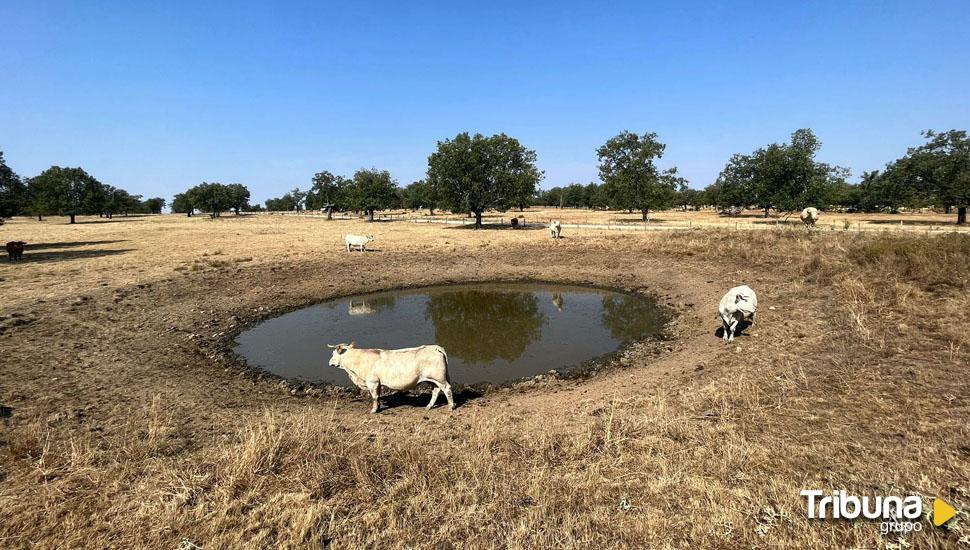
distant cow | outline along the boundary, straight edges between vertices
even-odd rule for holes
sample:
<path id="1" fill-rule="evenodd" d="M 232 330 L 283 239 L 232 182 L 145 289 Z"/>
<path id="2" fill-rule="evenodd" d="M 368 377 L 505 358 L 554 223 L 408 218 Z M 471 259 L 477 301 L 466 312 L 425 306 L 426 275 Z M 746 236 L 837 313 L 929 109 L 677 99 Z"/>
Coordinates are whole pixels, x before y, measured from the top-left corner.
<path id="1" fill-rule="evenodd" d="M 552 239 L 557 239 L 561 238 L 561 234 L 562 228 L 561 222 L 559 220 L 555 220 L 550 223 L 549 227 Z"/>
<path id="2" fill-rule="evenodd" d="M 520 223 L 519 224 L 519 220 L 517 217 L 513 217 L 510 221 L 511 226 L 513 229 L 518 227 Z"/>
<path id="3" fill-rule="evenodd" d="M 363 236 L 348 234 L 345 237 L 345 243 L 347 252 L 351 252 L 354 246 L 358 247 L 360 252 L 364 252 L 366 248 L 367 243 L 373 241 L 374 237 L 371 235 Z"/>
<path id="4" fill-rule="evenodd" d="M 12 241 L 6 243 L 6 250 L 11 261 L 17 260 L 21 260 L 23 255 L 24 249 L 26 242 L 20 241 Z"/>
<path id="5" fill-rule="evenodd" d="M 800 216 L 801 221 L 807 226 L 812 227 L 816 224 L 820 216 L 820 213 L 817 208 L 809 207 L 802 210 Z"/>
<path id="6" fill-rule="evenodd" d="M 328 365 L 344 370 L 358 388 L 369 390 L 373 401 L 371 413 L 376 413 L 379 408 L 379 400 L 382 387 L 394 390 L 409 390 L 422 382 L 430 382 L 435 385 L 430 402 L 426 408 L 431 409 L 439 397 L 439 393 L 443 391 L 451 409 L 455 408 L 452 391 L 447 370 L 448 359 L 444 349 L 436 345 L 425 345 L 417 347 L 392 350 L 372 349 L 360 349 L 351 344 L 327 345 L 334 351 Z"/>

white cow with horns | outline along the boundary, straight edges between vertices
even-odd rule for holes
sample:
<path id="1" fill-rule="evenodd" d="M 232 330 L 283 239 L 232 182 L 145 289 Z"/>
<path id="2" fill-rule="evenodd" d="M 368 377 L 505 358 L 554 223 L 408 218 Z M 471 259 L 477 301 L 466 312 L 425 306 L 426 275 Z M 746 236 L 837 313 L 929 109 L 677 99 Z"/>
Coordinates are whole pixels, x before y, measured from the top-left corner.
<path id="1" fill-rule="evenodd" d="M 455 408 L 452 390 L 447 371 L 448 359 L 444 349 L 436 345 L 426 345 L 410 348 L 390 350 L 356 348 L 353 342 L 349 344 L 327 345 L 333 352 L 329 362 L 330 366 L 344 370 L 355 385 L 370 392 L 373 402 L 371 413 L 377 413 L 382 387 L 394 390 L 409 390 L 422 382 L 429 382 L 435 385 L 427 409 L 431 409 L 437 401 L 440 392 L 444 391 L 450 410 Z"/>
<path id="2" fill-rule="evenodd" d="M 754 291 L 746 285 L 742 285 L 730 289 L 722 298 L 719 304 L 719 316 L 723 325 L 723 333 L 722 338 L 726 343 L 734 340 L 736 328 L 740 321 L 749 319 L 752 325 L 755 321 L 757 306 L 757 297 Z"/>

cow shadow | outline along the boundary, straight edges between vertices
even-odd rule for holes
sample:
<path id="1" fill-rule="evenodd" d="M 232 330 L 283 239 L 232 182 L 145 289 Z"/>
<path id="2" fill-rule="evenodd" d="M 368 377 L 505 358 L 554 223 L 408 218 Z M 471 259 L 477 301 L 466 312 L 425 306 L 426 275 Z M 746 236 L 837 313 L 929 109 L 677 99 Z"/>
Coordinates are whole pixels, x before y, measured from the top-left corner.
<path id="1" fill-rule="evenodd" d="M 955 217 L 954 220 L 942 221 L 914 220 L 907 219 L 901 220 L 881 220 L 865 219 L 864 222 L 875 225 L 886 225 L 899 226 L 901 221 L 904 226 L 908 225 L 923 226 L 934 226 L 955 225 Z"/>
<path id="2" fill-rule="evenodd" d="M 746 337 L 750 335 L 744 334 L 744 332 L 748 327 L 752 326 L 751 322 L 747 320 L 741 320 L 735 330 L 735 337 L 744 336 Z M 723 326 L 719 326 L 714 332 L 714 335 L 719 338 L 723 338 L 725 328 Z"/>
<path id="3" fill-rule="evenodd" d="M 400 407 L 412 408 L 417 407 L 425 408 L 430 400 L 431 393 L 430 388 L 434 386 L 428 385 L 428 391 L 419 393 L 413 392 L 396 392 L 387 394 L 381 396 L 381 410 L 393 409 Z M 470 402 L 483 396 L 481 391 L 467 387 L 459 389 L 453 391 L 453 396 L 456 408 L 460 408 L 465 404 Z M 433 409 L 434 410 L 447 406 L 447 401 L 443 393 L 439 397 Z M 426 385 L 422 383 L 422 387 Z"/>
<path id="4" fill-rule="evenodd" d="M 40 243 L 32 243 L 28 242 L 25 246 L 25 251 L 48 249 L 73 248 L 74 247 L 112 244 L 122 242 L 128 242 L 125 240 L 99 240 L 97 241 L 76 241 L 62 242 Z"/>
<path id="5" fill-rule="evenodd" d="M 540 230 L 548 230 L 548 225 L 533 224 L 521 225 L 514 227 L 509 224 L 491 223 L 485 223 L 479 228 L 474 225 L 474 223 L 463 225 L 455 225 L 447 227 L 447 229 L 454 230 L 474 230 L 478 229 L 491 231 L 494 230 L 517 230 L 531 231 Z"/>
<path id="6" fill-rule="evenodd" d="M 45 252 L 25 252 L 21 260 L 11 261 L 9 263 L 57 262 L 72 260 L 112 256 L 126 253 L 135 249 L 101 249 L 97 250 L 69 250 Z"/>
<path id="7" fill-rule="evenodd" d="M 101 224 L 112 223 L 135 222 L 141 222 L 146 221 L 137 216 L 122 217 L 108 218 L 93 220 L 81 220 L 75 221 L 77 225 Z"/>

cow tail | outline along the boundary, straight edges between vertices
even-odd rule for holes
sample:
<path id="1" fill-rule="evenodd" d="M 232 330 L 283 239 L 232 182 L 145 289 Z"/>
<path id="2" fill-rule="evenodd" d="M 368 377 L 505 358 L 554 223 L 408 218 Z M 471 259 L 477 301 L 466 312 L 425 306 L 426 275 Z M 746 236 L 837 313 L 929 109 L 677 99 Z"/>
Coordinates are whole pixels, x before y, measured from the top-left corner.
<path id="1" fill-rule="evenodd" d="M 445 380 L 450 386 L 450 381 L 448 371 L 448 357 L 445 351 L 441 346 L 437 346 L 438 351 L 440 352 L 444 359 L 446 368 L 445 371 Z"/>

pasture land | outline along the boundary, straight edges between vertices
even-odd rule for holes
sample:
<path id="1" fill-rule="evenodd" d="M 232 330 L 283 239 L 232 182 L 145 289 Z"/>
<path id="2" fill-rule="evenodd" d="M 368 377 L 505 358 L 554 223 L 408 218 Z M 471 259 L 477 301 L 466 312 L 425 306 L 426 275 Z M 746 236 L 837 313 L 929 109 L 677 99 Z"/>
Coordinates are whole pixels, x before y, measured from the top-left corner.
<path id="1" fill-rule="evenodd" d="M 746 210 L 734 217 L 721 216 L 713 209 L 693 211 L 670 210 L 650 213 L 648 224 L 644 225 L 639 212 L 566 208 L 534 207 L 521 212 L 514 210 L 504 212 L 490 211 L 483 216 L 483 224 L 508 224 L 513 216 L 530 225 L 546 225 L 552 220 L 560 220 L 568 226 L 592 226 L 588 228 L 669 229 L 704 228 L 737 229 L 783 229 L 803 226 L 797 213 L 779 213 L 772 211 L 767 219 L 760 210 Z M 956 225 L 956 214 L 912 211 L 899 214 L 823 212 L 816 229 L 826 231 L 855 232 L 890 232 L 907 231 L 921 233 L 970 232 L 970 227 Z M 379 213 L 385 219 L 425 222 L 472 223 L 475 219 L 460 215 L 436 212 L 432 217 L 427 210 L 415 212 L 399 210 Z M 320 213 L 307 213 L 308 216 L 323 217 Z"/>
<path id="2" fill-rule="evenodd" d="M 393 222 L 334 221 L 281 215 L 205 217 L 166 215 L 79 221 L 15 219 L 0 227 L 0 237 L 29 242 L 23 262 L 0 262 L 0 547 L 133 547 L 373 547 L 805 547 L 910 545 L 948 547 L 970 538 L 970 521 L 965 512 L 943 529 L 924 521 L 922 533 L 881 536 L 877 522 L 807 520 L 801 489 L 846 490 L 851 494 L 941 497 L 963 511 L 970 509 L 970 342 L 970 239 L 966 235 L 788 230 L 741 232 L 708 228 L 674 232 L 631 232 L 573 229 L 554 242 L 546 231 L 485 229 Z M 228 352 L 233 335 L 256 320 L 332 297 L 403 287 L 475 281 L 528 279 L 612 287 L 656 295 L 676 314 L 665 341 L 630 348 L 587 380 L 543 377 L 508 388 L 458 394 L 459 409 L 424 411 L 425 397 L 397 396 L 380 415 L 367 415 L 368 399 L 347 392 L 289 385 L 243 368 Z M 726 289 L 744 282 L 759 293 L 759 321 L 729 346 L 716 337 L 715 306 Z M 343 252 L 343 234 L 374 234 L 368 253 Z M 655 219 L 682 216 L 662 211 Z"/>

